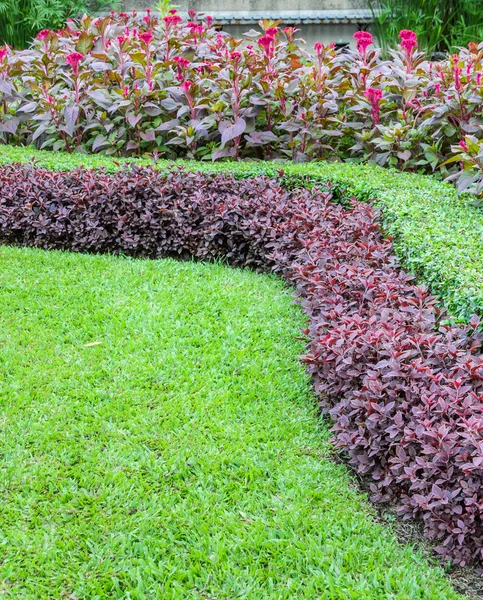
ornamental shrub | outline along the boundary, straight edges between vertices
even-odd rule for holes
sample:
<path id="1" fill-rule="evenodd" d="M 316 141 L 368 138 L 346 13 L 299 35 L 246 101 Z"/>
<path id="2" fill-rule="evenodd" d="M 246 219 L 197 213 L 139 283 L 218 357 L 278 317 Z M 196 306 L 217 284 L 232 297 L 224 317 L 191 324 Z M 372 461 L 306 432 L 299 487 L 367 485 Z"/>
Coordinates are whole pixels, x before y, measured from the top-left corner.
<path id="1" fill-rule="evenodd" d="M 137 156 L 149 154 L 166 158 L 291 160 L 301 162 L 325 159 L 368 161 L 405 170 L 422 170 L 457 177 L 459 189 L 482 193 L 483 165 L 473 146 L 471 159 L 462 155 L 467 135 L 483 144 L 483 44 L 473 44 L 440 63 L 432 63 L 418 48 L 417 36 L 411 31 L 401 31 L 399 46 L 391 51 L 391 60 L 382 60 L 380 50 L 372 48 L 372 36 L 366 32 L 356 34 L 357 50 L 339 54 L 332 45 L 315 44 L 315 54 L 306 53 L 295 29 L 286 26 L 283 30 L 271 21 L 261 21 L 262 34 L 252 32 L 239 40 L 217 31 L 210 16 L 201 17 L 191 11 L 189 21 L 184 21 L 174 10 L 162 19 L 150 12 L 143 15 L 120 13 L 97 19 L 86 17 L 58 31 L 42 30 L 28 51 L 15 52 L 7 47 L 0 49 L 0 143 L 33 144 L 44 149 L 102 153 L 118 156 Z"/>
<path id="2" fill-rule="evenodd" d="M 307 354 L 305 358 L 323 409 L 332 416 L 335 442 L 348 453 L 350 461 L 358 471 L 371 476 L 375 501 L 397 500 L 402 516 L 422 519 L 426 535 L 438 543 L 437 552 L 461 565 L 483 562 L 483 361 L 476 317 L 465 327 L 442 325 L 444 316 L 437 308 L 435 299 L 401 270 L 394 255 L 391 240 L 382 236 L 374 207 L 352 200 L 349 207 L 330 202 L 330 189 L 285 191 L 276 180 L 263 177 L 239 180 L 229 175 L 181 171 L 160 172 L 149 167 L 130 166 L 113 173 L 79 170 L 58 174 L 32 165 L 14 164 L 0 167 L 0 242 L 90 252 L 120 252 L 137 257 L 192 256 L 205 261 L 220 257 L 237 266 L 277 272 L 296 287 L 302 305 L 309 318 Z"/>

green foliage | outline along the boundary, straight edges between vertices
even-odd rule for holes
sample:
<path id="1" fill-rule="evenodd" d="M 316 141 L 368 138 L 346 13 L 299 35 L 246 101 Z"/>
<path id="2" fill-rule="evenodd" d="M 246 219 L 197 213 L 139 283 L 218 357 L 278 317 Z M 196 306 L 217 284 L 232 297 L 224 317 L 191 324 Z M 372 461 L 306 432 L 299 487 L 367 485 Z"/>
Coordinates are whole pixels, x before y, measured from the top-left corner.
<path id="1" fill-rule="evenodd" d="M 374 30 L 385 52 L 397 42 L 399 31 L 403 29 L 413 29 L 418 35 L 420 47 L 428 52 L 441 51 L 453 51 L 458 47 L 483 38 L 483 13 L 480 0 L 367 0 L 373 13 L 374 19 Z"/>
<path id="2" fill-rule="evenodd" d="M 90 13 L 120 7 L 120 0 L 0 0 L 0 44 L 7 44 L 15 48 L 26 48 L 39 31 L 45 28 L 54 29 L 63 27 L 68 18 L 81 16 L 85 13 Z"/>
<path id="3" fill-rule="evenodd" d="M 376 199 L 376 205 L 382 210 L 382 222 L 388 234 L 394 236 L 396 250 L 405 268 L 418 276 L 431 287 L 432 292 L 443 298 L 445 304 L 456 318 L 467 319 L 474 313 L 483 314 L 483 213 L 463 196 L 459 196 L 454 188 L 431 177 L 389 170 L 374 166 L 345 163 L 280 164 L 267 162 L 211 163 L 207 164 L 193 161 L 158 161 L 157 168 L 170 169 L 182 166 L 187 169 L 208 172 L 231 172 L 240 178 L 261 175 L 282 178 L 285 185 L 292 187 L 311 186 L 331 182 L 334 187 L 352 194 L 363 200 Z M 53 153 L 27 148 L 0 146 L 0 163 L 27 162 L 34 158 L 38 165 L 55 170 L 68 170 L 83 165 L 90 168 L 104 168 L 111 172 L 117 170 L 121 164 L 118 160 L 99 155 L 91 156 L 79 154 Z M 154 164 L 148 160 L 129 160 L 136 164 Z"/>
<path id="4" fill-rule="evenodd" d="M 305 371 L 297 358 L 305 344 L 296 336 L 305 322 L 300 310 L 293 306 L 291 293 L 278 279 L 216 265 L 140 260 L 1 247 L 0 298 L 2 425 L 0 439 L 4 453 L 0 472 L 2 551 L 0 587 L 17 600 L 58 598 L 164 600 L 223 598 L 253 600 L 312 600 L 316 598 L 371 600 L 455 600 L 459 599 L 438 568 L 431 568 L 420 552 L 399 544 L 390 530 L 374 522 L 369 505 L 355 489 L 345 469 L 331 460 L 328 426 L 321 423 Z"/>

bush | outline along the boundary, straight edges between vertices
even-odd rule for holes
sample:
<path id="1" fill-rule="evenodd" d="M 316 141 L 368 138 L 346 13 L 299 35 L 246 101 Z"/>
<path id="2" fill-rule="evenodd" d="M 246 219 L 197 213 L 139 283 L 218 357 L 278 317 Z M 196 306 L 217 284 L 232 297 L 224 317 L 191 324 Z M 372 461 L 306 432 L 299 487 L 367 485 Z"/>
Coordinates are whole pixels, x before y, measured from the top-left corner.
<path id="1" fill-rule="evenodd" d="M 179 161 L 188 170 L 232 174 L 238 179 L 262 175 L 277 179 L 288 189 L 332 182 L 332 192 L 340 196 L 354 195 L 361 200 L 372 200 L 381 211 L 381 219 L 385 231 L 394 238 L 395 249 L 403 265 L 429 285 L 432 292 L 438 294 L 454 317 L 467 321 L 475 312 L 483 316 L 483 217 L 480 211 L 457 195 L 453 188 L 428 177 L 391 171 L 374 166 L 320 162 L 322 163 L 302 164 L 266 162 L 210 163 Z M 57 153 L 17 147 L 0 147 L 0 164 L 35 161 L 37 165 L 53 170 L 70 170 L 82 165 L 111 172 L 119 170 L 121 162 L 106 156 Z M 176 164 L 160 160 L 155 168 L 165 171 L 175 168 Z M 153 160 L 130 160 L 135 165 L 153 165 Z"/>
<path id="2" fill-rule="evenodd" d="M 129 166 L 114 173 L 76 170 L 60 174 L 30 165 L 14 164 L 0 168 L 0 240 L 5 243 L 93 252 L 119 252 L 139 257 L 192 256 L 202 260 L 224 258 L 233 265 L 275 271 L 297 286 L 303 307 L 310 318 L 308 353 L 305 357 L 323 408 L 330 411 L 336 443 L 348 452 L 351 463 L 361 472 L 371 474 L 375 500 L 397 499 L 403 516 L 422 518 L 427 536 L 440 542 L 438 552 L 462 565 L 483 560 L 483 472 L 481 452 L 483 441 L 483 367 L 479 336 L 472 333 L 479 323 L 474 318 L 468 327 L 444 326 L 434 298 L 401 271 L 393 254 L 392 243 L 380 233 L 373 207 L 354 201 L 349 208 L 330 202 L 330 194 L 320 189 L 285 191 L 276 180 L 263 177 L 239 180 L 223 174 L 213 175 L 176 170 L 163 173 L 148 167 Z"/>
<path id="3" fill-rule="evenodd" d="M 316 44 L 314 57 L 303 50 L 293 28 L 280 29 L 271 22 L 262 22 L 263 35 L 252 33 L 242 41 L 217 32 L 210 16 L 202 19 L 192 12 L 189 23 L 172 13 L 160 20 L 150 12 L 143 17 L 123 13 L 96 19 L 86 17 L 60 31 L 41 31 L 30 49 L 20 52 L 0 49 L 0 142 L 20 144 L 34 144 L 45 149 L 104 153 L 119 156 L 136 156 L 153 154 L 167 158 L 292 160 L 296 162 L 325 159 L 367 160 L 405 170 L 435 170 L 444 177 L 468 170 L 458 183 L 460 190 L 483 191 L 477 184 L 483 168 L 480 158 L 472 162 L 461 157 L 465 135 L 483 140 L 483 44 L 472 44 L 442 63 L 432 64 L 417 48 L 417 37 L 410 31 L 401 32 L 401 44 L 391 52 L 391 61 L 382 61 L 379 49 L 370 49 L 371 35 L 363 32 L 356 33 L 358 50 L 339 54 L 332 45 Z"/>

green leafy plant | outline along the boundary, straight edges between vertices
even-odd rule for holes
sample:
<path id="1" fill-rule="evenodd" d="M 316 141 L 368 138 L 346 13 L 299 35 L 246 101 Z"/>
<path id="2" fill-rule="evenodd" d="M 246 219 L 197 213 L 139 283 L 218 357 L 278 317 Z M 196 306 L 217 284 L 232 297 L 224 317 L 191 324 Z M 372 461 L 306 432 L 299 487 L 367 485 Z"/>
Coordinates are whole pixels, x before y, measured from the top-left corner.
<path id="1" fill-rule="evenodd" d="M 375 33 L 386 54 L 389 48 L 395 44 L 401 29 L 413 29 L 418 35 L 420 46 L 427 52 L 441 52 L 454 51 L 456 47 L 466 45 L 470 42 L 483 38 L 483 14 L 480 0 L 367 0 L 373 15 Z"/>
<path id="2" fill-rule="evenodd" d="M 0 0 L 0 43 L 7 44 L 15 48 L 26 48 L 39 31 L 48 27 L 54 29 L 63 27 L 67 19 L 80 16 L 85 13 L 91 13 L 119 8 L 122 0 Z"/>

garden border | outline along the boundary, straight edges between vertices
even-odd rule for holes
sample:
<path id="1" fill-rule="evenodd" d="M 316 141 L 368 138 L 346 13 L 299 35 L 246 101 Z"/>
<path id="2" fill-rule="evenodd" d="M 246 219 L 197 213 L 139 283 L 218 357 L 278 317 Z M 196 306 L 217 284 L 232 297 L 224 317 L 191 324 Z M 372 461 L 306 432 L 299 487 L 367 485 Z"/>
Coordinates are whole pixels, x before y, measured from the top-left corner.
<path id="1" fill-rule="evenodd" d="M 440 297 L 452 315 L 460 320 L 468 320 L 475 313 L 483 316 L 483 212 L 474 205 L 468 196 L 459 196 L 453 187 L 432 177 L 388 170 L 377 166 L 348 163 L 312 163 L 308 164 L 249 162 L 204 163 L 193 161 L 160 161 L 155 166 L 159 169 L 170 169 L 182 166 L 188 170 L 212 173 L 232 173 L 237 179 L 263 175 L 279 179 L 288 187 L 310 187 L 316 184 L 332 184 L 334 193 L 338 190 L 343 195 L 353 195 L 360 200 L 366 201 L 374 199 L 374 205 L 380 209 L 382 225 L 386 233 L 394 238 L 395 250 L 403 266 L 430 287 L 432 293 Z M 118 170 L 123 163 L 153 165 L 152 159 L 117 159 L 96 155 L 69 154 L 61 152 L 54 153 L 28 148 L 0 146 L 0 165 L 15 162 L 27 163 L 34 159 L 36 165 L 55 171 L 67 171 L 80 166 L 96 169 L 101 167 L 110 172 Z"/>

